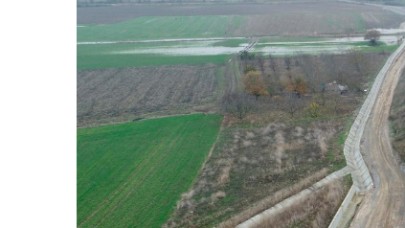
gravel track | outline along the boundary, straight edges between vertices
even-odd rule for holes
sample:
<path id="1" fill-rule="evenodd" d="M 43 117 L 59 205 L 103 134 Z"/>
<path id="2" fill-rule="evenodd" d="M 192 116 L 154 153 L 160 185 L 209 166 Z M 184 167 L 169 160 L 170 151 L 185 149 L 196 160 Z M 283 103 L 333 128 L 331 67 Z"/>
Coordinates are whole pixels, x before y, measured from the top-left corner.
<path id="1" fill-rule="evenodd" d="M 386 76 L 379 93 L 371 114 L 366 125 L 362 140 L 361 149 L 374 181 L 374 188 L 366 193 L 363 201 L 350 227 L 405 227 L 405 175 L 400 169 L 397 161 L 393 153 L 390 141 L 388 123 L 388 118 L 394 92 L 396 85 L 405 65 L 405 51 L 404 49 L 387 71 Z"/>

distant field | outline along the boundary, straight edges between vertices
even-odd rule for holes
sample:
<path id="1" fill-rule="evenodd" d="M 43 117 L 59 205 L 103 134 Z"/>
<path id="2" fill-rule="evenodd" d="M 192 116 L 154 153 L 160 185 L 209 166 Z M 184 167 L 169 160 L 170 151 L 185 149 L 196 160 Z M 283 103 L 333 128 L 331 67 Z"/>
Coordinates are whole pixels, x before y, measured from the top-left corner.
<path id="1" fill-rule="evenodd" d="M 242 45 L 248 43 L 250 37 L 258 37 L 261 42 L 312 41 L 323 40 L 327 37 L 336 36 L 362 36 L 367 28 L 397 28 L 405 17 L 375 7 L 340 3 L 316 3 L 273 4 L 197 5 L 150 6 L 144 5 L 119 5 L 112 7 L 96 7 L 82 8 L 78 9 L 77 46 L 78 70 L 89 69 L 174 65 L 196 65 L 208 63 L 223 64 L 228 60 L 231 54 L 238 53 Z M 181 40 L 172 41 L 166 39 L 196 39 L 201 39 L 197 42 Z M 104 42 L 117 42 L 119 43 L 97 44 L 90 42 Z M 214 41 L 209 39 L 222 37 L 227 39 Z M 332 47 L 336 50 L 341 50 L 350 48 Z"/>
<path id="2" fill-rule="evenodd" d="M 86 41 L 115 41 L 174 38 L 218 37 L 283 36 L 313 36 L 325 34 L 332 34 L 361 33 L 370 28 L 398 28 L 401 22 L 405 21 L 405 17 L 372 6 L 345 4 L 346 3 L 316 2 L 318 3 L 258 4 L 248 5 L 244 4 L 227 6 L 223 5 L 197 5 L 189 6 L 185 5 L 167 6 L 124 6 L 85 8 L 78 10 L 78 20 L 77 37 L 79 42 Z M 127 13 L 125 19 L 116 21 L 115 19 L 121 16 L 123 11 Z M 146 12 L 138 12 L 144 7 Z M 107 11 L 110 17 L 104 16 Z M 104 19 L 97 22 L 97 18 Z"/>
<path id="3" fill-rule="evenodd" d="M 229 59 L 230 55 L 238 53 L 243 45 L 249 42 L 249 37 L 260 37 L 260 42 L 313 41 L 322 40 L 332 35 L 344 36 L 356 34 L 361 37 L 367 28 L 397 28 L 405 17 L 388 12 L 375 7 L 340 3 L 324 3 L 254 4 L 244 4 L 222 5 L 224 4 L 155 6 L 141 5 L 118 5 L 111 7 L 91 7 L 78 9 L 77 46 L 77 66 L 79 70 L 92 69 L 173 65 L 197 65 L 209 63 L 222 65 Z M 331 49 L 338 50 L 347 50 L 349 46 L 343 48 L 338 46 Z M 222 37 L 226 39 L 213 41 L 209 39 Z M 196 39 L 202 39 L 198 41 L 186 41 L 183 39 Z M 112 42 L 112 43 L 96 44 L 90 42 Z M 323 49 L 316 52 L 329 51 Z"/>
<path id="4" fill-rule="evenodd" d="M 361 28 L 378 27 L 395 28 L 399 26 L 402 17 L 376 7 L 333 2 L 296 3 L 292 4 L 291 1 L 284 3 L 279 3 L 277 4 L 208 4 L 204 5 L 200 4 L 190 5 L 185 4 L 161 5 L 117 5 L 108 7 L 94 7 L 78 8 L 77 14 L 78 24 L 109 24 L 126 21 L 136 18 L 154 16 L 203 16 L 242 15 L 245 19 L 250 18 L 251 22 L 255 22 L 255 24 L 246 24 L 252 26 L 255 31 L 268 33 L 271 32 L 278 32 L 280 27 L 283 32 L 293 35 L 293 33 L 312 32 L 316 28 L 320 32 L 328 32 L 335 33 L 340 32 L 345 28 Z M 263 30 L 256 30 L 256 28 L 261 26 Z M 271 25 L 271 27 L 266 27 L 262 25 Z M 266 19 L 263 21 L 256 19 Z M 256 35 L 254 34 L 245 34 L 248 35 Z"/>
<path id="5" fill-rule="evenodd" d="M 77 222 L 79 227 L 160 227 L 169 216 L 181 194 L 189 188 L 216 138 L 222 117 L 218 115 L 207 115 L 197 114 L 195 115 L 181 116 L 149 120 L 138 122 L 92 128 L 79 129 L 77 139 L 77 201 L 78 215 Z"/>
<path id="6" fill-rule="evenodd" d="M 78 27 L 78 35 L 77 37 L 78 41 L 116 41 L 131 40 L 179 38 L 210 37 L 221 37 L 226 36 L 231 33 L 231 28 L 238 28 L 242 22 L 242 16 L 174 16 L 172 17 L 142 17 L 114 24 L 91 25 L 83 27 Z"/>
<path id="7" fill-rule="evenodd" d="M 289 9 L 284 9 L 267 14 L 261 14 L 237 16 L 233 15 L 219 16 L 167 16 L 141 17 L 113 24 L 82 25 L 77 28 L 77 38 L 78 42 L 89 41 L 117 41 L 179 38 L 234 37 L 269 36 L 315 36 L 324 34 L 333 34 L 362 33 L 371 28 L 398 28 L 400 24 L 405 18 L 392 13 L 376 10 L 368 12 L 357 11 L 349 7 L 341 9 L 332 9 L 328 8 L 315 12 L 302 10 L 297 8 L 292 4 Z"/>

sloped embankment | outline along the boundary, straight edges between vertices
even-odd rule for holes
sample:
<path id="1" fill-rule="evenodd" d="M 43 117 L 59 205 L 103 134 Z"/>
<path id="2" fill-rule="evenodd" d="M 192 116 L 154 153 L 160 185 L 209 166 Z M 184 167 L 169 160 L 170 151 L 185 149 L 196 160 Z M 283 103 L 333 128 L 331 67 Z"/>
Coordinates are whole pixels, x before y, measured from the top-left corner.
<path id="1" fill-rule="evenodd" d="M 395 90 L 393 101 L 391 108 L 389 120 L 390 120 L 392 145 L 394 150 L 400 157 L 403 162 L 405 162 L 405 75 L 405 70 L 401 76 L 398 82 L 397 86 Z"/>

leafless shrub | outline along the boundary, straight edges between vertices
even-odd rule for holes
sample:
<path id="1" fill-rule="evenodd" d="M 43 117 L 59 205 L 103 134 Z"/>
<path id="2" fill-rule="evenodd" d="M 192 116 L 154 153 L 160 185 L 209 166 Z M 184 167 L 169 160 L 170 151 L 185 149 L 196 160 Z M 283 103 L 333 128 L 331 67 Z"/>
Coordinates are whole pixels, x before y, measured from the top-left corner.
<path id="1" fill-rule="evenodd" d="M 271 70 L 272 68 L 273 73 L 276 73 L 276 63 L 274 58 L 270 53 L 269 58 L 269 63 Z"/>
<path id="2" fill-rule="evenodd" d="M 256 203 L 251 207 L 232 217 L 226 221 L 218 225 L 219 228 L 229 228 L 234 227 L 239 224 L 243 222 L 257 214 L 273 206 L 284 199 L 299 192 L 300 191 L 310 186 L 317 181 L 325 177 L 328 171 L 327 169 L 323 169 L 319 171 L 291 186 L 282 190 L 276 192 L 272 195 Z"/>
<path id="3" fill-rule="evenodd" d="M 290 70 L 291 68 L 291 58 L 287 56 L 287 57 L 284 58 L 284 62 L 287 70 Z"/>
<path id="4" fill-rule="evenodd" d="M 301 55 L 298 57 L 302 63 L 300 65 L 304 74 L 305 78 L 307 78 L 309 89 L 313 92 L 317 92 L 322 91 L 321 85 L 320 74 L 320 69 L 321 65 L 318 59 L 313 57 L 309 55 Z"/>
<path id="5" fill-rule="evenodd" d="M 262 57 L 261 55 L 257 57 L 258 62 L 259 66 L 259 68 L 262 74 L 264 75 L 265 74 L 264 61 L 263 55 Z"/>
<path id="6" fill-rule="evenodd" d="M 282 104 L 281 102 L 282 110 L 283 110 L 289 114 L 291 118 L 294 118 L 294 116 L 298 111 L 304 107 L 304 102 L 303 100 L 298 98 L 298 95 L 297 95 L 293 93 L 287 93 L 284 97 Z"/>
<path id="7" fill-rule="evenodd" d="M 224 95 L 222 100 L 221 103 L 221 108 L 224 112 L 232 115 L 240 119 L 242 119 L 249 113 L 253 110 L 255 106 L 254 104 L 255 100 L 253 96 L 248 95 L 244 93 L 230 93 Z"/>

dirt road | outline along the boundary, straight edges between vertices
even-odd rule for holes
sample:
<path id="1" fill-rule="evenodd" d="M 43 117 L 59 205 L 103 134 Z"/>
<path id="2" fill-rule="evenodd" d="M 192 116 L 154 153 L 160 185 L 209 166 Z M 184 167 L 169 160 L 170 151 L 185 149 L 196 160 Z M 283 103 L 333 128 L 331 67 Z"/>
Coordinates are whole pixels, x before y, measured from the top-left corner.
<path id="1" fill-rule="evenodd" d="M 405 51 L 402 52 L 387 71 L 387 74 L 381 88 L 374 107 L 366 125 L 362 140 L 361 150 L 371 173 L 374 183 L 375 188 L 367 192 L 352 222 L 350 227 L 361 228 L 369 228 L 374 227 L 378 228 L 405 227 L 405 173 L 401 172 L 397 160 L 393 153 L 390 141 L 388 123 L 388 118 L 395 87 L 405 65 Z"/>

